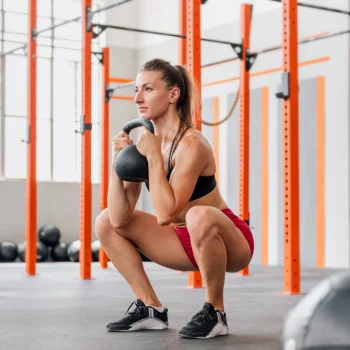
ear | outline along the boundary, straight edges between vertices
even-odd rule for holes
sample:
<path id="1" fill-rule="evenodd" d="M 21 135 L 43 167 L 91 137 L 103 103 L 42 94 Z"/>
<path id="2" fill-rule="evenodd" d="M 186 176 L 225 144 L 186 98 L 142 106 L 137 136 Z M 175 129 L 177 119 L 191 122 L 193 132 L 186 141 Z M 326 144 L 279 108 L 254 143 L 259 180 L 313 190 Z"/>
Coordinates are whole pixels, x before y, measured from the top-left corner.
<path id="1" fill-rule="evenodd" d="M 170 103 L 176 103 L 180 96 L 180 91 L 178 87 L 174 87 L 174 88 L 170 90 Z"/>

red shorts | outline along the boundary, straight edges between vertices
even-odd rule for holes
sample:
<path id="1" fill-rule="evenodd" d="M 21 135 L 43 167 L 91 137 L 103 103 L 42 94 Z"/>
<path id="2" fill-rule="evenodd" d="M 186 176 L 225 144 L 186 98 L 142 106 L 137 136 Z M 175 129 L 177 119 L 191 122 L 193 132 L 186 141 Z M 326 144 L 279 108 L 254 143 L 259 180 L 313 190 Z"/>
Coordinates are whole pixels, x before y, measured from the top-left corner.
<path id="1" fill-rule="evenodd" d="M 242 233 L 246 239 L 249 245 L 251 252 L 251 257 L 253 256 L 254 250 L 254 239 L 251 231 L 247 223 L 243 220 L 237 216 L 228 208 L 221 210 L 234 224 Z M 198 268 L 193 252 L 190 240 L 190 236 L 188 231 L 186 227 L 178 228 L 180 227 L 175 227 L 176 232 L 185 250 L 187 255 L 194 266 Z"/>

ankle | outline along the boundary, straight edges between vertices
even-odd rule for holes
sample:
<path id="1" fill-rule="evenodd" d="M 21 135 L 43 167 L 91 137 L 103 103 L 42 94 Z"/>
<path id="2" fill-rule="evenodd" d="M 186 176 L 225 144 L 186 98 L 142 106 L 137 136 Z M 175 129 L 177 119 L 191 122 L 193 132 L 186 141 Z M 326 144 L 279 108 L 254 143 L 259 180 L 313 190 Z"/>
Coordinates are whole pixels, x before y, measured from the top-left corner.
<path id="1" fill-rule="evenodd" d="M 219 302 L 212 302 L 207 300 L 206 302 L 211 304 L 214 308 L 215 309 L 222 312 L 223 314 L 225 311 L 224 304 Z"/>
<path id="2" fill-rule="evenodd" d="M 155 307 L 162 307 L 162 305 L 159 300 L 152 298 L 142 297 L 137 298 L 142 301 L 145 305 Z"/>

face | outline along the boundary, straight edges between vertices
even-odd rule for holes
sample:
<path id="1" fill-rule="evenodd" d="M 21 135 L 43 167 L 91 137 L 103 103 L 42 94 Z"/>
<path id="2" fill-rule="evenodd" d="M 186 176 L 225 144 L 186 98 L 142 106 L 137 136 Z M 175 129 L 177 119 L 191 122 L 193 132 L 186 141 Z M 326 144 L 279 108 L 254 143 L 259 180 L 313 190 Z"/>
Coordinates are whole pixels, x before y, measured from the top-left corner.
<path id="1" fill-rule="evenodd" d="M 135 95 L 134 100 L 137 105 L 141 117 L 147 119 L 155 119 L 164 116 L 167 112 L 172 104 L 174 106 L 179 96 L 179 92 L 178 88 L 168 89 L 167 90 L 165 81 L 161 79 L 161 72 L 157 71 L 143 71 L 138 74 L 135 84 Z"/>

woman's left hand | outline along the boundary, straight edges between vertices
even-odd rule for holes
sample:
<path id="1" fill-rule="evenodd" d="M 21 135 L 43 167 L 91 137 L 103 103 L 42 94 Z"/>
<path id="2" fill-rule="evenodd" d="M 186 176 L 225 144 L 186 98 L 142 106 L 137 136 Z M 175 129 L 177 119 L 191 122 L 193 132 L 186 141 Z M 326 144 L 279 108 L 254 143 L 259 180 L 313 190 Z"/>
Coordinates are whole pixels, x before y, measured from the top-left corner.
<path id="1" fill-rule="evenodd" d="M 136 147 L 140 154 L 146 157 L 147 158 L 153 155 L 157 155 L 162 152 L 161 151 L 161 142 L 160 138 L 149 131 L 146 127 L 142 127 L 141 130 L 141 134 L 136 144 Z"/>

